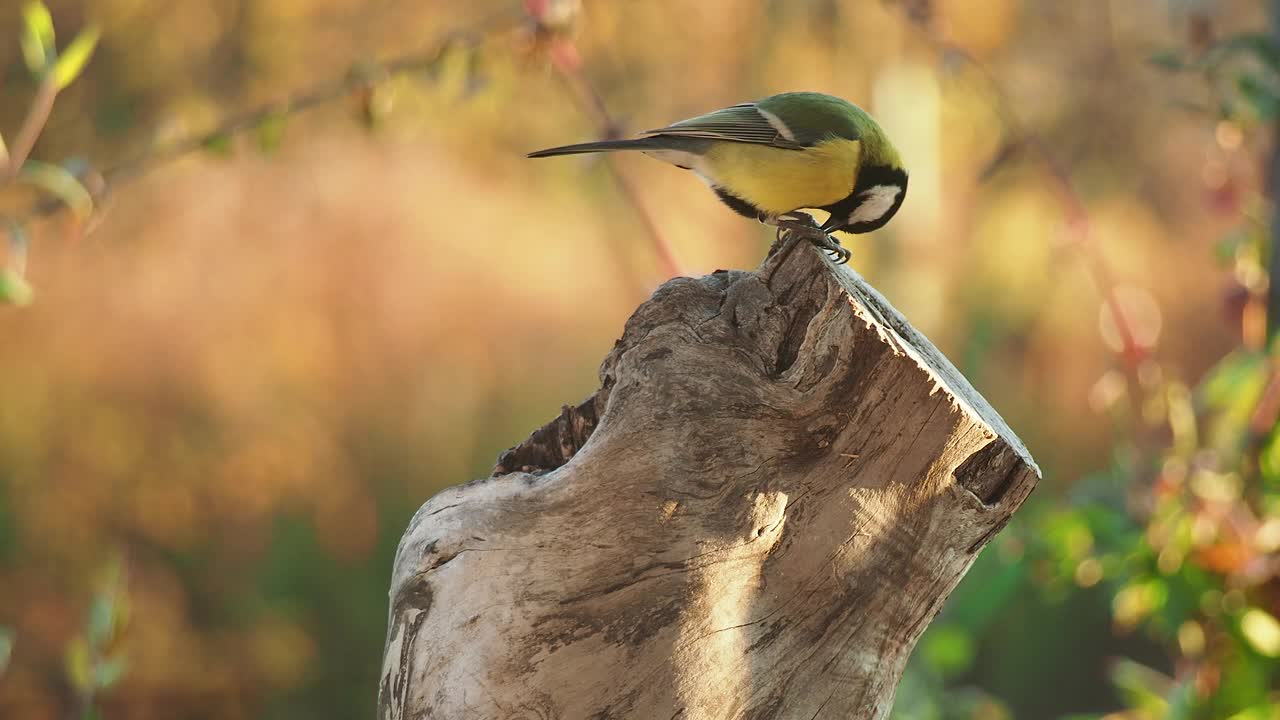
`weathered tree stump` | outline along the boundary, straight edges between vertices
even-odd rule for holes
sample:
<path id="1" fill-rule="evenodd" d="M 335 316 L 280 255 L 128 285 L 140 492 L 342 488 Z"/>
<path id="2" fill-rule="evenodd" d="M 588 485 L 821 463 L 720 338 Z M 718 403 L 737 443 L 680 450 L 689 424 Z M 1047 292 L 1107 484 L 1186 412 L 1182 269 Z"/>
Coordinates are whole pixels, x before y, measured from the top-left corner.
<path id="1" fill-rule="evenodd" d="M 1038 469 L 1017 437 L 950 363 L 863 279 L 803 243 L 777 251 L 756 271 L 670 280 L 637 310 L 601 368 L 601 390 L 501 456 L 492 476 L 441 492 L 421 507 L 403 536 L 394 565 L 389 624 L 379 702 L 379 718 L 680 718 L 684 720 L 742 718 L 885 718 L 913 645 L 985 544 L 1004 526 L 1038 481 Z"/>

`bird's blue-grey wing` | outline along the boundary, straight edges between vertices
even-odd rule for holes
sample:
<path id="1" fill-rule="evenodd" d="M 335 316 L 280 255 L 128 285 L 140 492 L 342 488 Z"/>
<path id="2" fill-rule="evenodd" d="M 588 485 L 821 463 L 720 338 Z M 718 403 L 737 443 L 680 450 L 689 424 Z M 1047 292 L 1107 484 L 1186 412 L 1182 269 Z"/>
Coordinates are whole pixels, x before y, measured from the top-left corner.
<path id="1" fill-rule="evenodd" d="M 754 103 L 744 103 L 678 122 L 666 127 L 648 131 L 642 134 L 649 136 L 659 135 L 722 140 L 736 142 L 764 144 L 787 149 L 801 149 L 805 144 L 796 141 L 787 128 L 779 119 L 762 110 Z"/>

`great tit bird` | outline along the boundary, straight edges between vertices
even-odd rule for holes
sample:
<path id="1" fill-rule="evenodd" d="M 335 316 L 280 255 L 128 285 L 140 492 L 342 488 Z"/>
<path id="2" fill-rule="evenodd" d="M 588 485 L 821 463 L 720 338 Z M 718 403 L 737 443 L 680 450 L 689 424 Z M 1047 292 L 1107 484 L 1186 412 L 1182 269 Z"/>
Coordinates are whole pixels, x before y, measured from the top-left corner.
<path id="1" fill-rule="evenodd" d="M 865 233 L 881 227 L 895 215 L 905 198 L 908 176 L 897 151 L 876 121 L 858 106 L 837 97 L 815 92 L 788 92 L 733 106 L 643 133 L 640 138 L 575 144 L 532 152 L 528 158 L 634 149 L 700 175 L 732 210 L 780 229 L 794 231 L 835 256 L 839 262 L 846 262 L 851 254 L 827 233 L 838 231 Z M 819 226 L 803 209 L 821 209 L 831 216 Z"/>

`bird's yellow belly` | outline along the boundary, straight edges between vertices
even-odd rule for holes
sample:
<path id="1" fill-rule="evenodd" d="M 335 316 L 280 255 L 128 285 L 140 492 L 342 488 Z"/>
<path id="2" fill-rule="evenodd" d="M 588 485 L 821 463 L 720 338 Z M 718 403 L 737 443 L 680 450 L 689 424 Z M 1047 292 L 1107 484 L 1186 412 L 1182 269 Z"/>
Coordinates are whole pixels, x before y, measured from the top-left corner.
<path id="1" fill-rule="evenodd" d="M 857 141 L 840 139 L 827 141 L 803 150 L 788 150 L 760 144 L 738 143 L 717 143 L 704 155 L 701 169 L 711 182 L 764 211 L 776 215 L 804 208 L 816 208 L 835 203 L 845 198 L 852 192 L 859 167 L 860 146 Z"/>

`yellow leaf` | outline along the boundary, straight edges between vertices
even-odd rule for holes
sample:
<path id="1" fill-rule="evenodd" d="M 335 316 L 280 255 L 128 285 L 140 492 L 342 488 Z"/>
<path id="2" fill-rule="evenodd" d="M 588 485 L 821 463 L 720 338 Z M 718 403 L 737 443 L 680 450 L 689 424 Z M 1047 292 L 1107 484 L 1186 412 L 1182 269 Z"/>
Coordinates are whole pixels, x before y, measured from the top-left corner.
<path id="1" fill-rule="evenodd" d="M 93 671 L 88 644 L 83 637 L 75 637 L 67 646 L 65 657 L 65 669 L 68 679 L 73 687 L 80 692 L 86 692 L 93 687 Z"/>
<path id="2" fill-rule="evenodd" d="M 1240 629 L 1245 638 L 1254 649 L 1261 654 L 1273 658 L 1280 657 L 1280 621 L 1265 611 L 1252 607 L 1241 616 Z"/>
<path id="3" fill-rule="evenodd" d="M 91 26 L 80 33 L 56 60 L 52 71 L 55 84 L 59 90 L 66 88 L 79 76 L 95 49 L 100 37 L 100 30 L 95 26 Z"/>
<path id="4" fill-rule="evenodd" d="M 20 306 L 29 304 L 34 296 L 34 292 L 30 284 L 19 274 L 13 270 L 8 268 L 0 270 L 0 304 L 11 304 Z"/>
<path id="5" fill-rule="evenodd" d="M 23 6 L 24 27 L 20 39 L 24 59 L 31 72 L 38 74 L 43 72 L 56 52 L 55 35 L 51 15 L 42 1 L 34 0 Z"/>
<path id="6" fill-rule="evenodd" d="M 70 208 L 81 221 L 86 220 L 93 211 L 94 203 L 92 195 L 76 177 L 68 170 L 59 166 L 36 161 L 29 161 L 23 165 L 19 176 L 20 180 L 44 191 L 57 198 Z"/>

